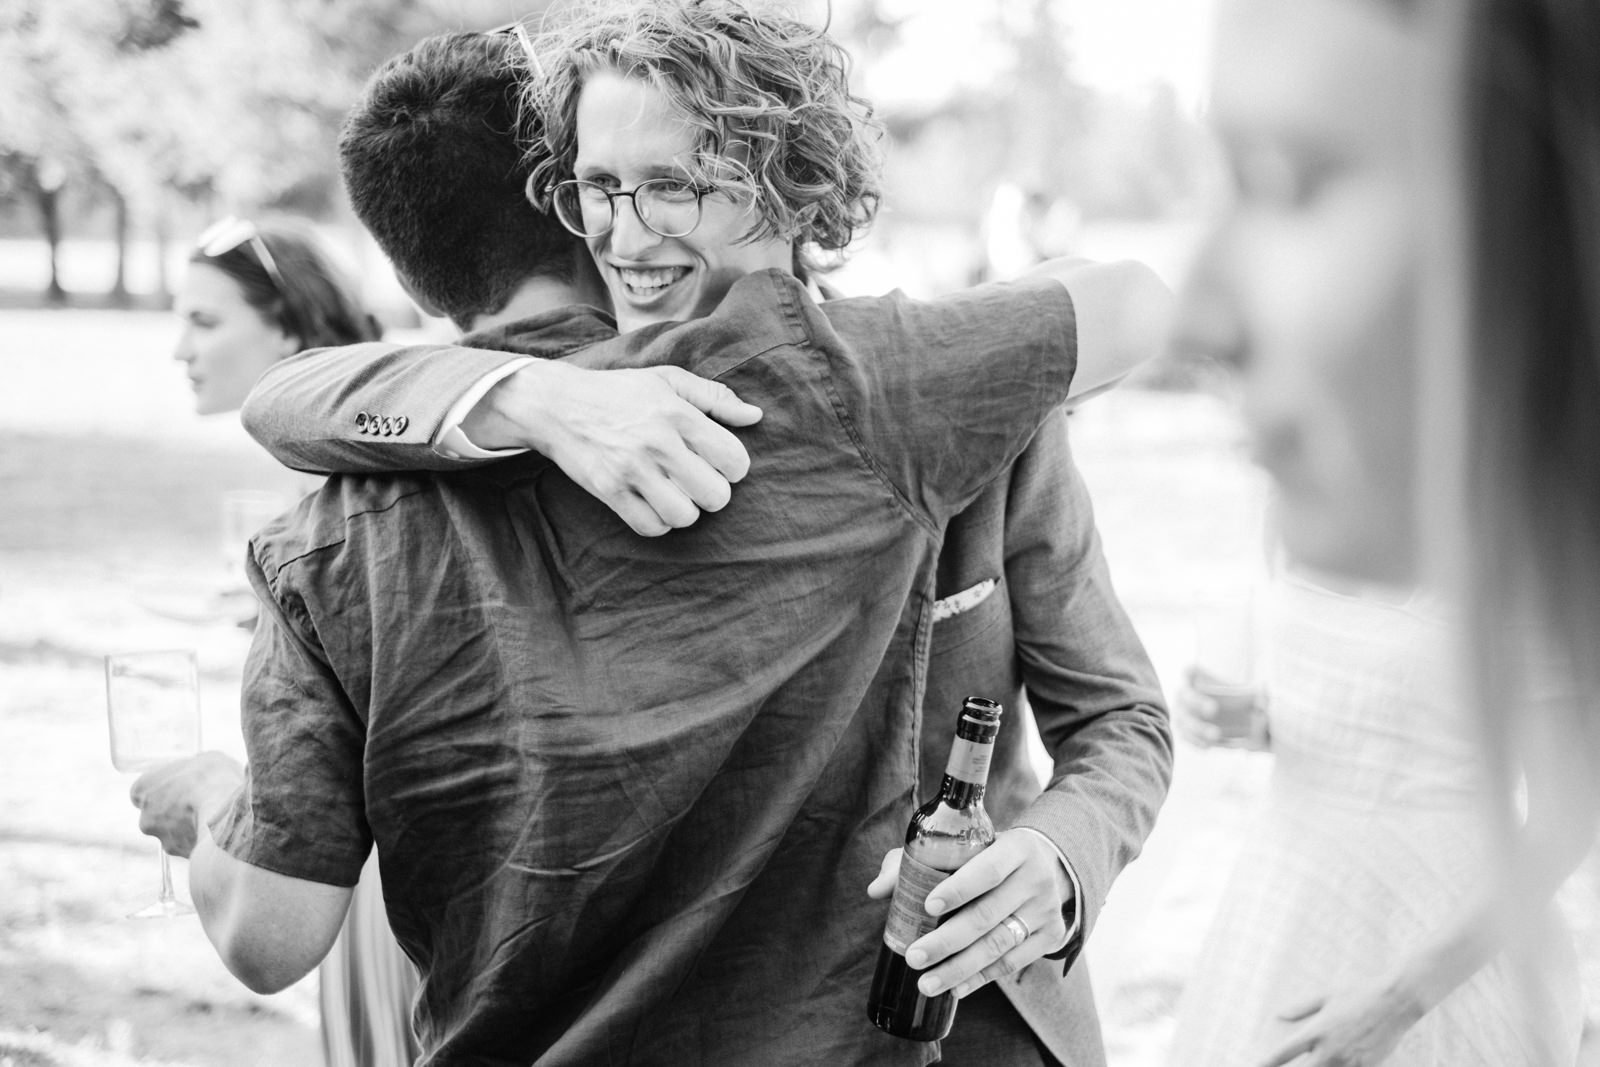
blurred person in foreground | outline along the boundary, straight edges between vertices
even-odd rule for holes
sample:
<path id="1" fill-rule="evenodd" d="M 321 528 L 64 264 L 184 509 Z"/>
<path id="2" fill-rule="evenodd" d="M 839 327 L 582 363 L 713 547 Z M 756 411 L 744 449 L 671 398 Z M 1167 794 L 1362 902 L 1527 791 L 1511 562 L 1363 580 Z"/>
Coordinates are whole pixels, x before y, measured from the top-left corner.
<path id="1" fill-rule="evenodd" d="M 1596 824 L 1595 651 L 1600 642 L 1600 502 L 1594 413 L 1599 403 L 1595 167 L 1600 145 L 1600 12 L 1595 3 L 1415 0 L 1229 0 L 1220 14 L 1211 112 L 1234 177 L 1234 196 L 1199 254 L 1182 303 L 1177 342 L 1237 366 L 1257 459 L 1274 477 L 1284 546 L 1303 566 L 1376 587 L 1432 586 L 1449 625 L 1472 639 L 1431 699 L 1472 701 L 1490 870 L 1425 932 L 1418 925 L 1363 977 L 1341 962 L 1327 969 L 1325 988 L 1283 990 L 1272 1034 L 1252 1054 L 1259 1065 L 1384 1063 L 1437 1008 L 1457 1021 L 1461 1063 L 1571 1063 L 1573 1021 L 1541 998 L 1545 970 L 1560 954 L 1543 933 L 1550 895 L 1592 844 Z M 1504 950 L 1520 973 L 1496 1006 L 1501 1018 L 1461 1021 L 1450 1001 Z M 1441 756 L 1452 741 L 1431 735 L 1381 762 Z M 1461 1051 L 1493 1030 L 1522 1043 L 1514 1053 Z M 1513 786 L 1522 791 L 1525 814 L 1514 814 Z M 1337 869 L 1306 876 L 1340 881 Z"/>
<path id="2" fill-rule="evenodd" d="M 1148 353 L 1163 311 L 1160 286 L 1142 268 L 1065 264 L 1043 279 L 922 305 L 897 297 L 839 303 L 822 318 L 787 271 L 794 247 L 768 237 L 741 251 L 732 239 L 780 210 L 763 196 L 709 189 L 691 199 L 697 217 L 673 232 L 728 235 L 708 255 L 758 258 L 717 279 L 712 318 L 621 340 L 575 286 L 546 285 L 546 309 L 516 308 L 507 322 L 422 279 L 442 225 L 476 226 L 507 202 L 499 168 L 465 171 L 451 145 L 491 133 L 515 156 L 514 123 L 483 121 L 483 96 L 444 97 L 443 116 L 409 105 L 366 125 L 385 96 L 437 92 L 426 44 L 378 74 L 344 141 L 353 200 L 415 288 L 490 346 L 601 366 L 667 360 L 707 366 L 767 403 L 751 439 L 752 473 L 725 508 L 663 538 L 647 540 L 536 456 L 445 474 L 334 479 L 306 513 L 257 541 L 258 584 L 273 600 L 251 658 L 252 777 L 244 793 L 193 797 L 200 838 L 191 880 L 223 959 L 251 984 L 273 988 L 316 955 L 352 866 L 376 838 L 397 931 L 426 974 L 417 1017 L 431 1061 L 649 1062 L 928 1063 L 937 1050 L 877 1033 L 862 1012 L 884 912 L 859 891 L 902 832 L 916 778 L 916 700 L 934 608 L 935 551 L 949 516 L 1010 465 L 1070 381 L 1092 389 Z M 1169 748 L 1147 665 L 1121 615 L 1095 620 L 1085 653 L 1120 648 L 1103 676 L 1063 678 L 1075 714 L 1129 722 L 1116 731 L 1128 750 L 1105 771 L 1164 787 Z M 367 389 L 392 413 L 425 409 L 375 363 L 335 395 L 349 401 L 333 432 L 347 444 Z M 1055 896 L 1032 915 L 1028 960 L 1067 939 L 1060 861 L 1051 850 L 1037 880 Z M 386 142 L 435 181 L 398 191 L 395 216 L 359 187 L 399 172 L 382 164 Z M 983 968 L 1019 946 L 993 919 L 962 934 Z M 805 149 L 860 153 L 856 121 L 843 113 Z M 461 254 L 493 263 L 507 236 L 490 227 Z M 570 251 L 582 247 L 524 204 L 520 237 L 541 225 Z M 830 51 L 806 30 L 779 65 Z M 654 113 L 636 133 L 681 136 L 681 124 Z M 830 59 L 820 86 L 837 107 L 841 68 Z M 292 939 L 261 937 L 284 913 L 295 915 Z M 487 37 L 466 74 L 494 75 Z M 793 117 L 794 96 L 757 117 L 768 124 Z M 1114 856 L 1134 829 L 1100 827 Z M 487 98 L 505 103 L 506 79 L 492 77 Z M 1093 565 L 1078 581 L 1104 577 L 1088 526 Z M 990 874 L 999 885 L 1031 859 Z M 283 792 L 310 781 L 303 802 Z M 306 847 L 281 849 L 279 831 Z M 311 729 L 319 745 L 291 743 Z"/>
<path id="3" fill-rule="evenodd" d="M 1439 935 L 1441 920 L 1458 912 L 1494 875 L 1501 856 L 1490 818 L 1490 779 L 1467 696 L 1451 666 L 1451 629 L 1434 597 L 1420 591 L 1365 584 L 1285 564 L 1267 586 L 1258 640 L 1262 661 L 1248 720 L 1242 715 L 1237 691 L 1212 696 L 1203 685 L 1185 687 L 1173 697 L 1174 728 L 1192 743 L 1271 751 L 1273 759 L 1268 788 L 1242 837 L 1242 846 L 1186 988 L 1169 1062 L 1187 1067 L 1257 1064 L 1293 1038 L 1300 1006 L 1330 991 L 1364 987 L 1391 974 L 1426 971 L 1422 948 Z M 1572 1064 L 1582 1026 L 1581 991 L 1575 957 L 1553 908 L 1528 914 L 1549 947 L 1536 970 L 1521 970 L 1504 954 L 1491 959 L 1425 1013 L 1390 989 L 1370 1006 L 1375 1016 L 1388 1018 L 1396 1042 L 1385 1063 L 1415 1065 Z"/>
<path id="4" fill-rule="evenodd" d="M 1001 699 L 1010 709 L 986 800 L 1003 832 L 984 862 L 934 893 L 950 909 L 973 897 L 981 902 L 915 948 L 937 969 L 927 979 L 966 994 L 953 1036 L 941 1044 L 946 1063 L 1095 1063 L 1104 1058 L 1086 967 L 1043 960 L 1066 949 L 1071 964 L 1119 870 L 1137 853 L 1166 789 L 1171 747 L 1152 670 L 1111 588 L 1085 488 L 1072 462 L 1063 413 L 1054 413 L 1008 473 L 951 523 L 940 555 L 922 738 L 921 792 L 937 791 L 955 726 L 949 712 L 969 691 Z M 738 276 L 761 266 L 800 270 L 820 249 L 839 249 L 871 216 L 876 197 L 858 147 L 829 148 L 858 119 L 844 80 L 844 56 L 818 31 L 745 5 L 665 3 L 601 7 L 546 43 L 545 122 L 557 152 L 536 174 L 529 189 L 555 189 L 557 214 L 588 241 L 624 330 L 703 314 Z M 360 357 L 347 353 L 311 354 L 267 381 L 252 399 L 249 420 L 264 444 L 287 462 L 318 470 L 441 465 L 451 456 L 494 457 L 475 445 L 519 445 L 538 432 L 541 414 L 516 376 L 528 362 L 493 353 L 428 347 Z M 673 184 L 668 196 L 710 200 L 717 188 L 764 182 L 759 211 L 676 238 L 652 231 L 641 219 L 645 181 Z M 373 439 L 350 432 L 352 411 L 380 393 L 406 399 L 419 427 L 438 426 L 432 437 Z M 353 198 L 404 272 L 441 270 L 411 249 L 393 252 L 406 236 L 397 220 L 416 214 L 354 181 Z M 777 129 L 789 138 L 770 169 L 715 153 L 723 143 L 777 144 Z M 1027 756 L 1028 705 L 1056 767 L 1044 793 Z M 846 301 L 821 305 L 840 330 L 859 321 L 859 304 Z M 1014 912 L 1029 925 L 1024 947 L 1000 924 Z M 360 151 L 374 134 L 352 126 L 346 152 Z M 883 896 L 894 883 L 892 862 L 872 890 Z M 809 109 L 787 110 L 809 96 Z"/>
<path id="5" fill-rule="evenodd" d="M 262 371 L 304 349 L 376 340 L 382 331 L 353 284 L 309 227 L 284 220 L 256 222 L 231 216 L 212 225 L 198 240 L 174 304 L 184 327 L 173 355 L 187 367 L 200 415 L 237 411 Z M 414 1061 L 418 1049 L 409 1024 L 409 1005 L 418 985 L 415 970 L 392 937 L 385 914 L 375 861 L 364 870 L 339 939 L 319 970 L 319 1002 L 324 1051 L 329 1067 L 378 1067 Z M 243 778 L 242 769 L 228 757 L 213 752 L 205 764 L 211 777 L 237 785 Z M 146 807 L 141 814 L 141 828 L 159 838 L 168 821 L 184 815 Z"/>

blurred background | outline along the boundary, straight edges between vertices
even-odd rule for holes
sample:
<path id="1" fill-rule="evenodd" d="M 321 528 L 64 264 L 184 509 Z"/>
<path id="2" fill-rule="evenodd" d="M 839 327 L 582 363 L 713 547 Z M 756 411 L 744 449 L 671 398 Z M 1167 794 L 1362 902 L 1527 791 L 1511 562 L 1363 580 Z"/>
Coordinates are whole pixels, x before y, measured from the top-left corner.
<path id="1" fill-rule="evenodd" d="M 5 0 L 0 5 L 0 412 L 0 982 L 0 1065 L 318 1063 L 313 977 L 278 997 L 253 997 L 222 971 L 193 918 L 136 923 L 123 917 L 154 891 L 155 857 L 107 755 L 102 656 L 130 648 L 193 647 L 200 652 L 206 744 L 238 753 L 237 688 L 248 632 L 199 608 L 242 547 L 224 539 L 220 499 L 231 490 L 268 490 L 292 499 L 306 484 L 259 453 L 231 415 L 200 419 L 173 351 L 171 295 L 197 233 L 219 215 L 309 217 L 346 258 L 395 337 L 449 334 L 444 324 L 420 319 L 349 212 L 337 177 L 336 130 L 368 71 L 433 31 L 488 28 L 558 6 L 502 0 Z M 859 91 L 875 102 L 891 139 L 883 214 L 834 281 L 845 292 L 932 295 L 985 279 L 1009 277 L 1048 255 L 1142 258 L 1176 286 L 1220 181 L 1203 126 L 1209 0 L 811 0 L 796 6 L 850 47 Z M 1210 369 L 1163 358 L 1073 416 L 1074 437 L 1119 590 L 1171 693 L 1196 655 L 1196 632 L 1236 607 L 1263 578 L 1262 481 L 1244 458 L 1240 431 Z M 1271 756 L 1180 747 L 1175 787 L 1145 854 L 1118 883 L 1089 950 L 1113 1067 L 1163 1064 L 1173 1016 L 1206 924 L 1271 766 Z M 1583 955 L 1591 1018 L 1600 1017 L 1600 924 L 1592 863 L 1562 897 Z"/>
<path id="2" fill-rule="evenodd" d="M 221 214 L 288 213 L 317 220 L 363 267 L 365 280 L 400 320 L 411 314 L 343 202 L 334 145 L 342 116 L 372 68 L 428 32 L 486 28 L 521 15 L 531 24 L 560 3 L 509 4 L 503 0 L 271 0 L 247 5 L 193 0 L 8 0 L 0 18 L 0 298 L 9 306 L 164 307 L 195 233 Z M 1165 261 L 1178 253 L 1157 236 L 1193 217 L 1207 190 L 1204 138 L 1197 120 L 1208 4 L 1194 0 L 1129 0 L 1112 6 L 1081 0 L 838 0 L 807 0 L 796 8 L 834 33 L 857 58 L 857 88 L 877 105 L 891 142 L 884 213 L 845 276 L 865 286 L 894 284 L 920 295 L 1018 271 L 1037 258 L 1101 245 L 1108 232 L 1132 242 L 1149 230 L 1151 253 Z"/>

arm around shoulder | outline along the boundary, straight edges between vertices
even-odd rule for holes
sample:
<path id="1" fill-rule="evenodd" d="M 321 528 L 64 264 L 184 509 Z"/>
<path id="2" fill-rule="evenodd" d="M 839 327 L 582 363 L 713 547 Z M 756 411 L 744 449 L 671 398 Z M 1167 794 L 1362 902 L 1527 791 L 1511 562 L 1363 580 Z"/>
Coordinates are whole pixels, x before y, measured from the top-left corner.
<path id="1" fill-rule="evenodd" d="M 1044 262 L 1030 271 L 1030 275 L 1053 278 L 1066 288 L 1073 302 L 1077 328 L 1077 366 L 1068 399 L 1078 399 L 1111 386 L 1158 353 L 1166 341 L 1174 306 L 1174 296 L 1166 284 L 1145 264 L 1131 260 L 1096 262 L 1083 259 L 1060 259 Z"/>
<path id="2" fill-rule="evenodd" d="M 240 412 L 245 429 L 276 459 L 294 469 L 321 474 L 455 468 L 462 463 L 435 452 L 433 440 L 452 402 L 484 377 L 520 357 L 513 353 L 438 345 L 397 346 L 379 341 L 350 346 L 310 350 L 271 366 L 256 383 Z"/>

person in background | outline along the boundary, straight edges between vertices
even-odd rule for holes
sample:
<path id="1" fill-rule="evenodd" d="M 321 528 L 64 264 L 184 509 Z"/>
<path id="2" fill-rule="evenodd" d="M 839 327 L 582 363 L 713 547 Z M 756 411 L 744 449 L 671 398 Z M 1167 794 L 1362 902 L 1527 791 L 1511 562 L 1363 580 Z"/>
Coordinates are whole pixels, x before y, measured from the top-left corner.
<path id="1" fill-rule="evenodd" d="M 196 413 L 206 415 L 237 411 L 262 373 L 270 366 L 305 349 L 374 340 L 382 334 L 378 322 L 363 306 L 358 294 L 308 227 L 286 221 L 253 222 L 230 216 L 210 226 L 198 240 L 175 298 L 174 311 L 183 323 L 173 357 L 185 365 L 195 396 Z"/>
<path id="2" fill-rule="evenodd" d="M 199 237 L 174 304 L 183 326 L 173 357 L 186 365 L 200 415 L 237 411 L 262 371 L 303 349 L 379 339 L 381 327 L 364 306 L 356 287 L 309 227 L 289 220 L 252 221 L 231 216 L 212 225 Z M 396 944 L 385 915 L 376 861 L 365 868 L 337 943 L 319 969 L 319 1000 L 322 1038 L 328 1067 L 381 1067 L 414 1062 L 418 1049 L 409 1021 L 409 1006 L 418 985 L 415 969 Z M 243 781 L 242 768 L 218 753 L 206 766 L 213 779 Z M 148 832 L 168 814 L 148 809 L 141 814 L 141 828 Z"/>
<path id="3" fill-rule="evenodd" d="M 929 968 L 958 953 L 930 977 L 967 994 L 953 1036 L 941 1044 L 945 1063 L 1095 1063 L 1104 1058 L 1087 970 L 1040 957 L 1076 956 L 1116 875 L 1138 851 L 1166 789 L 1172 755 L 1161 698 L 1151 667 L 1110 585 L 1086 490 L 1072 462 L 1063 414 L 1055 412 L 1007 474 L 951 523 L 940 559 L 922 740 L 922 793 L 938 789 L 954 721 L 939 713 L 972 692 L 994 696 L 1016 712 L 1029 707 L 1056 766 L 1044 793 L 1027 756 L 1028 715 L 1018 713 L 1000 737 L 987 801 L 1003 832 L 986 868 L 950 882 L 946 906 L 991 896 L 927 945 Z M 828 149 L 863 109 L 847 92 L 843 57 L 825 34 L 739 3 L 600 5 L 544 43 L 551 85 L 542 113 L 557 154 L 529 185 L 556 190 L 555 215 L 587 240 L 624 330 L 695 316 L 716 303 L 730 280 L 764 265 L 790 271 L 823 248 L 839 251 L 870 218 L 877 198 L 858 153 Z M 518 377 L 541 364 L 497 353 L 429 347 L 385 354 L 311 353 L 263 381 L 247 408 L 247 424 L 269 450 L 290 464 L 323 470 L 458 466 L 458 458 L 494 459 L 539 433 L 541 411 L 516 399 L 538 394 Z M 674 197 L 706 200 L 718 183 L 771 182 L 764 212 L 670 238 L 658 231 Z M 792 131 L 782 166 L 746 176 L 691 133 L 725 121 L 705 110 L 716 92 L 735 96 L 726 114 L 746 114 L 752 132 L 731 124 L 721 138 L 778 144 L 767 124 Z M 352 432 L 352 408 L 404 396 L 414 426 L 437 430 L 381 439 Z M 390 170 L 369 167 L 373 180 L 352 182 L 352 201 L 366 205 L 401 242 L 410 216 L 376 179 Z M 994 926 L 1014 910 L 1029 924 L 1025 947 Z M 1034 931 L 1066 908 L 1067 944 Z M 824 314 L 848 324 L 859 305 L 847 300 L 823 303 Z M 738 89 L 766 84 L 789 99 L 823 101 L 787 112 L 786 98 Z M 701 182 L 662 178 L 698 165 L 719 176 Z M 634 191 L 663 195 L 657 206 L 630 207 Z M 393 124 L 371 116 L 363 137 L 387 134 Z M 1004 902 L 1009 907 L 985 926 L 972 919 Z M 432 270 L 414 251 L 396 260 Z M 442 80 L 430 87 L 442 100 L 450 97 Z M 887 875 L 874 884 L 879 895 L 893 884 Z M 347 152 L 366 148 L 347 134 Z"/>
<path id="4" fill-rule="evenodd" d="M 1600 147 L 1600 10 L 1591 2 L 1396 0 L 1231 0 L 1220 7 L 1211 106 L 1235 189 L 1200 250 L 1181 303 L 1176 343 L 1237 367 L 1255 455 L 1276 482 L 1278 526 L 1287 552 L 1300 564 L 1345 580 L 1395 588 L 1432 587 L 1450 631 L 1468 634 L 1468 653 L 1420 706 L 1435 707 L 1461 693 L 1475 708 L 1493 814 L 1485 814 L 1493 872 L 1407 952 L 1365 975 L 1328 975 L 1326 987 L 1275 1007 L 1289 1025 L 1258 1055 L 1257 1064 L 1377 1064 L 1506 949 L 1520 972 L 1519 997 L 1536 999 L 1547 901 L 1593 841 L 1596 825 L 1595 664 L 1600 662 L 1600 500 L 1593 412 L 1600 403 L 1594 166 Z M 1560 1063 L 1572 1033 L 1511 1024 L 1528 1048 L 1520 1063 Z M 1524 814 L 1512 804 L 1515 783 L 1526 789 Z"/>

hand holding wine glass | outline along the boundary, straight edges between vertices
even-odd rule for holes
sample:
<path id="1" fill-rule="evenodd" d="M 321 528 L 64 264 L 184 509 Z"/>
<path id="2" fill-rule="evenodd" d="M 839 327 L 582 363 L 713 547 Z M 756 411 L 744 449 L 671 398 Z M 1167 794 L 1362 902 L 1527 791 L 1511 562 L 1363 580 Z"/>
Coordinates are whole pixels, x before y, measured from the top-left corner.
<path id="1" fill-rule="evenodd" d="M 107 706 L 113 767 L 124 773 L 139 774 L 166 763 L 197 754 L 200 746 L 200 724 L 197 661 L 192 649 L 117 653 L 106 657 Z M 158 900 L 129 917 L 139 918 L 166 917 L 193 913 L 193 908 L 175 897 L 167 854 L 164 848 L 160 850 L 161 880 Z"/>

